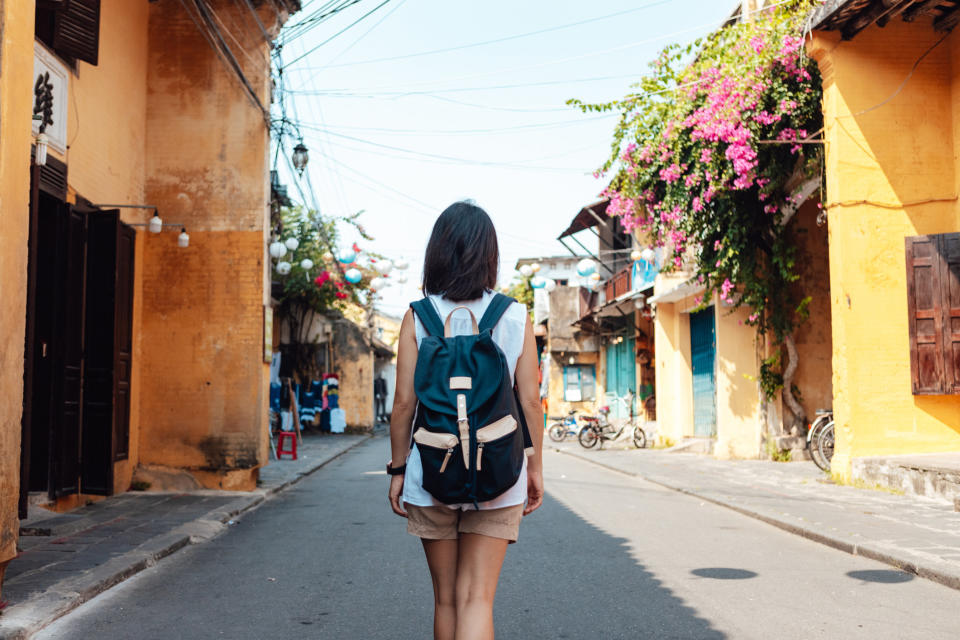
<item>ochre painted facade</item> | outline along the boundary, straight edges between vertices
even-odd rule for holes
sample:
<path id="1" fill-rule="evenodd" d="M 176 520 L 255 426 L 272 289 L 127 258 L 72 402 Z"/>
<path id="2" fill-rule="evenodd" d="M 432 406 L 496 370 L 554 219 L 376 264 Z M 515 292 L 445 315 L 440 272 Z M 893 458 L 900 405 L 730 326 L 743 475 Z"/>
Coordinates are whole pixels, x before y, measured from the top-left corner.
<path id="1" fill-rule="evenodd" d="M 6 565 L 16 554 L 16 542 L 19 525 L 17 513 L 20 461 L 21 417 L 23 394 L 23 362 L 29 222 L 28 211 L 30 178 L 31 112 L 32 105 L 34 18 L 32 11 L 23 12 L 20 1 L 0 0 L 0 217 L 0 299 L 3 303 L 0 307 L 0 587 Z"/>
<path id="2" fill-rule="evenodd" d="M 852 458 L 891 454 L 960 451 L 960 397 L 911 395 L 904 237 L 960 230 L 960 206 L 957 199 L 960 174 L 960 36 L 954 31 L 912 70 L 916 61 L 944 35 L 934 31 L 927 19 L 909 23 L 893 19 L 882 29 L 872 24 L 850 41 L 842 41 L 835 33 L 815 32 L 809 51 L 819 62 L 823 77 L 826 154 L 826 197 L 823 203 L 828 213 L 833 343 L 833 400 L 837 429 L 833 474 L 849 479 Z"/>

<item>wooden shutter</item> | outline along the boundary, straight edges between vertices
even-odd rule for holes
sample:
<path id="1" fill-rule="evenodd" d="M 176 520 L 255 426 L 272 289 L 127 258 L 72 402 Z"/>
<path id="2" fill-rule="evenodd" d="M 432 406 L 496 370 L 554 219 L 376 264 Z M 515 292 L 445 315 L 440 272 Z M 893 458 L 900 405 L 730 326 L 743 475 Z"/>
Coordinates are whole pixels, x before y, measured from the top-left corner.
<path id="1" fill-rule="evenodd" d="M 943 367 L 945 374 L 945 394 L 960 394 L 960 233 L 938 235 L 939 244 L 942 321 L 943 359 Z"/>
<path id="2" fill-rule="evenodd" d="M 93 65 L 98 65 L 100 14 L 100 0 L 63 0 L 60 7 L 57 11 L 55 19 L 53 39 L 53 48 L 60 55 L 85 61 Z"/>
<path id="3" fill-rule="evenodd" d="M 906 238 L 906 256 L 910 353 L 913 395 L 942 394 L 945 390 L 945 380 L 943 362 L 944 347 L 941 284 L 942 268 L 939 251 L 939 236 L 917 236 Z"/>

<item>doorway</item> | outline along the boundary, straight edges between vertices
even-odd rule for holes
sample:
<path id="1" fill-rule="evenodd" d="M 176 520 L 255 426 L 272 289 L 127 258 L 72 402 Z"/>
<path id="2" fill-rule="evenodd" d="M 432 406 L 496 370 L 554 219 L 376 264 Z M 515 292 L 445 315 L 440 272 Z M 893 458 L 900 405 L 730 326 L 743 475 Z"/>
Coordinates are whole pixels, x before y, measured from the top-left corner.
<path id="1" fill-rule="evenodd" d="M 629 419 L 632 411 L 625 401 L 627 394 L 636 391 L 636 363 L 634 353 L 635 341 L 633 337 L 620 336 L 606 346 L 606 391 L 607 401 L 611 409 L 610 417 Z"/>
<path id="2" fill-rule="evenodd" d="M 694 436 L 711 437 L 716 436 L 717 409 L 716 404 L 716 348 L 715 309 L 711 306 L 706 309 L 690 314 L 691 358 L 693 397 Z"/>
<path id="3" fill-rule="evenodd" d="M 113 462 L 127 456 L 132 335 L 134 230 L 120 221 L 118 212 L 67 204 L 60 193 L 52 193 L 42 182 L 32 193 L 25 369 L 20 517 L 25 518 L 29 492 L 44 492 L 49 500 L 75 493 L 110 495 L 113 491 Z"/>

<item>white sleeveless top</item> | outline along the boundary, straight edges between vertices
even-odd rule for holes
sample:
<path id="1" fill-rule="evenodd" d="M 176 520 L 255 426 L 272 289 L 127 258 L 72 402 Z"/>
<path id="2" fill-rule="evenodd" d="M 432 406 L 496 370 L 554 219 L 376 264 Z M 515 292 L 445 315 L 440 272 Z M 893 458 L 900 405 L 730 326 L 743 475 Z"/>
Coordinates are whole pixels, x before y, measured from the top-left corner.
<path id="1" fill-rule="evenodd" d="M 504 313 L 492 332 L 493 340 L 503 352 L 508 363 L 512 385 L 518 359 L 523 348 L 527 309 L 519 303 L 512 303 Z M 474 508 L 472 503 L 446 505 L 436 500 L 422 486 L 423 471 L 418 449 L 414 445 L 408 454 L 402 498 L 405 503 L 417 506 L 442 506 L 465 510 Z M 478 323 L 495 293 L 487 289 L 481 298 L 470 301 L 453 302 L 436 295 L 427 296 L 443 321 L 456 306 L 465 306 L 473 313 Z M 495 499 L 479 503 L 479 509 L 495 509 L 524 504 L 527 492 L 527 461 L 524 455 L 523 467 L 517 483 Z M 473 332 L 469 314 L 460 309 L 451 320 L 451 335 L 465 335 Z M 427 334 L 418 317 L 414 314 L 418 349 L 421 341 Z"/>

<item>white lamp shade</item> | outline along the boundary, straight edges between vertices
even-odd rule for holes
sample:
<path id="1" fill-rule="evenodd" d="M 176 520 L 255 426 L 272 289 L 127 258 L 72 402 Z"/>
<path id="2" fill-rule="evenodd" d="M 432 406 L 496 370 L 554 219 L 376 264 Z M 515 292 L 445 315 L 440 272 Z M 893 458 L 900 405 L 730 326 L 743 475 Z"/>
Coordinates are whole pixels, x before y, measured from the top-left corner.
<path id="1" fill-rule="evenodd" d="M 337 260 L 343 264 L 351 264 L 356 260 L 357 254 L 353 250 L 349 249 L 338 253 Z"/>
<path id="2" fill-rule="evenodd" d="M 648 247 L 641 252 L 641 259 L 645 261 L 650 263 L 654 262 L 655 258 L 656 258 L 656 254 L 654 250 Z"/>
<path id="3" fill-rule="evenodd" d="M 545 287 L 544 287 L 547 292 L 552 292 L 557 288 L 557 284 L 555 280 L 548 278 L 546 280 Z"/>
<path id="4" fill-rule="evenodd" d="M 592 259 L 586 258 L 578 262 L 577 267 L 577 273 L 582 277 L 587 277 L 596 272 L 597 265 Z"/>
<path id="5" fill-rule="evenodd" d="M 149 232 L 154 233 L 161 233 L 163 226 L 162 220 L 155 211 L 153 217 L 149 220 L 148 227 Z"/>
<path id="6" fill-rule="evenodd" d="M 534 276 L 530 281 L 530 286 L 535 289 L 540 289 L 546 287 L 546 279 L 540 276 Z"/>
<path id="7" fill-rule="evenodd" d="M 334 257 L 332 253 L 328 252 L 325 252 L 322 257 L 322 258 L 325 263 L 329 263 L 333 261 Z"/>
<path id="8" fill-rule="evenodd" d="M 642 252 L 638 250 L 634 249 L 636 250 L 631 251 L 630 257 L 632 261 L 637 261 L 641 259 L 642 259 Z"/>
<path id="9" fill-rule="evenodd" d="M 40 133 L 36 139 L 36 146 L 34 162 L 39 166 L 43 166 L 46 164 L 49 141 L 49 137 L 44 133 Z"/>
<path id="10" fill-rule="evenodd" d="M 284 243 L 287 249 L 289 249 L 291 252 L 296 250 L 299 245 L 298 239 L 294 237 L 290 237 L 285 240 Z"/>
<path id="11" fill-rule="evenodd" d="M 362 278 L 362 274 L 359 270 L 355 268 L 347 269 L 344 275 L 345 279 L 352 284 L 358 283 Z"/>
<path id="12" fill-rule="evenodd" d="M 312 260 L 308 258 L 304 258 L 300 263 L 301 268 L 305 271 L 308 271 L 313 268 L 314 264 Z"/>
<path id="13" fill-rule="evenodd" d="M 284 243 L 280 241 L 276 241 L 271 243 L 269 247 L 269 252 L 271 256 L 276 259 L 281 258 L 286 255 L 287 249 Z"/>
<path id="14" fill-rule="evenodd" d="M 532 263 L 534 264 L 530 265 L 532 272 L 535 273 L 539 272 L 541 269 L 541 265 L 538 263 Z"/>
<path id="15" fill-rule="evenodd" d="M 402 260 L 402 259 L 395 262 L 394 265 L 395 268 L 402 271 L 407 269 L 409 267 L 409 263 L 405 260 Z"/>
<path id="16" fill-rule="evenodd" d="M 525 264 L 519 268 L 519 272 L 525 277 L 530 277 L 534 271 L 530 265 Z"/>
<path id="17" fill-rule="evenodd" d="M 178 246 L 182 248 L 187 248 L 189 245 L 189 235 L 184 228 L 178 236 Z"/>
<path id="18" fill-rule="evenodd" d="M 374 291 L 380 290 L 385 286 L 386 282 L 383 278 L 378 277 L 374 277 L 370 282 L 370 289 Z"/>
<path id="19" fill-rule="evenodd" d="M 383 260 L 375 264 L 376 268 L 381 274 L 386 275 L 390 273 L 394 266 L 392 262 L 388 260 Z"/>
<path id="20" fill-rule="evenodd" d="M 276 271 L 281 275 L 286 275 L 290 273 L 291 269 L 291 264 L 286 261 L 280 261 L 276 266 Z"/>
<path id="21" fill-rule="evenodd" d="M 397 276 L 396 281 L 401 284 L 407 283 L 408 279 L 406 275 L 401 275 Z"/>

